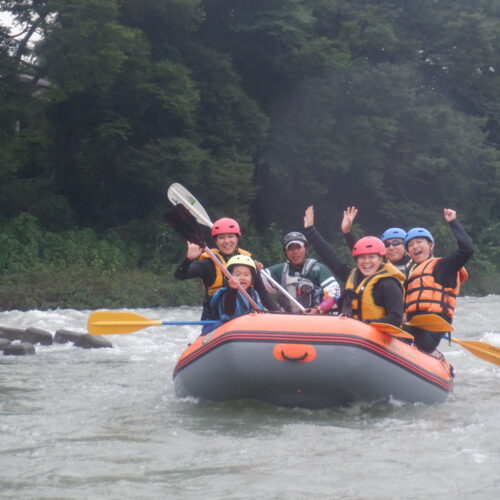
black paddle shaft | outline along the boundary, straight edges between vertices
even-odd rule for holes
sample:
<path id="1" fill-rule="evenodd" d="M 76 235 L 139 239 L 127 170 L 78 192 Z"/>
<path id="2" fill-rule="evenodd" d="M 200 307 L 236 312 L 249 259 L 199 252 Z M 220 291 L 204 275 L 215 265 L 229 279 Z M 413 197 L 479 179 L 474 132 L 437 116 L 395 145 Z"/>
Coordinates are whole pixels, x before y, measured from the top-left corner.
<path id="1" fill-rule="evenodd" d="M 187 240 L 202 247 L 206 247 L 204 232 L 202 227 L 190 213 L 183 204 L 177 204 L 175 207 L 167 211 L 165 215 L 166 220 L 169 225 L 186 240 Z"/>

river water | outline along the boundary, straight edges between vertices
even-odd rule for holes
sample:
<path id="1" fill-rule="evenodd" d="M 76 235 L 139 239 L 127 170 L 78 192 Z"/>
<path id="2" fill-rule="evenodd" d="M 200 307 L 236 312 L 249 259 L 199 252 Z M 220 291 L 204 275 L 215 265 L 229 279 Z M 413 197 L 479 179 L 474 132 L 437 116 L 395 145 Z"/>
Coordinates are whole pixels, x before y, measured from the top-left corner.
<path id="1" fill-rule="evenodd" d="M 36 356 L 0 356 L 0 498 L 31 499 L 225 499 L 429 499 L 498 499 L 500 492 L 500 368 L 474 356 L 456 344 L 440 346 L 456 370 L 455 389 L 445 404 L 427 406 L 393 403 L 320 411 L 277 408 L 257 403 L 212 404 L 176 398 L 171 376 L 174 364 L 188 342 L 195 340 L 199 327 L 152 327 L 133 334 L 108 336 L 115 348 L 85 350 L 69 345 L 37 346 Z M 457 338 L 500 344 L 500 296 L 459 299 L 455 325 Z M 89 311 L 55 310 L 51 311 L 0 312 L 0 325 L 21 328 L 32 326 L 52 331 L 62 328 L 84 331 Z M 139 309 L 134 312 L 155 320 L 189 320 L 199 317 L 199 309 L 191 308 Z"/>

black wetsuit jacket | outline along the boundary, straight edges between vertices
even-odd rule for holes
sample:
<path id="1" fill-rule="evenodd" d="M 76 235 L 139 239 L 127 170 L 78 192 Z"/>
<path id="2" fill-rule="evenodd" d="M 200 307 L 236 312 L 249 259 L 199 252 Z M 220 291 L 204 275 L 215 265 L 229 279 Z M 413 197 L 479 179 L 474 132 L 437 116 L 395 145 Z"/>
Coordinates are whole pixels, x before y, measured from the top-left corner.
<path id="1" fill-rule="evenodd" d="M 397 326 L 401 326 L 403 311 L 403 296 L 401 288 L 394 279 L 382 279 L 374 286 L 373 297 L 375 304 L 384 308 L 387 312 L 386 316 L 377 320 L 377 322 L 388 323 Z M 353 267 L 342 261 L 314 226 L 304 229 L 304 234 L 320 258 L 331 270 L 337 277 L 345 283 Z M 356 285 L 360 283 L 364 277 L 359 271 L 356 271 L 355 282 Z"/>

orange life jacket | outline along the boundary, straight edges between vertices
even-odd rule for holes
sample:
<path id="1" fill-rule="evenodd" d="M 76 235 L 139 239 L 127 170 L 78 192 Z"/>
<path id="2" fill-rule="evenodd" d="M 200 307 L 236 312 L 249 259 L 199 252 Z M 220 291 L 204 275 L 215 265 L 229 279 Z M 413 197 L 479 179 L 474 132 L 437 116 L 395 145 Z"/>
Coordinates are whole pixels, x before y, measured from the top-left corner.
<path id="1" fill-rule="evenodd" d="M 432 273 L 440 258 L 430 258 L 416 266 L 413 270 L 406 283 L 405 310 L 408 319 L 421 312 L 438 314 L 451 320 L 453 317 L 456 305 L 456 300 L 460 290 L 461 284 L 467 279 L 468 275 L 466 270 L 463 266 L 457 273 L 456 286 L 453 288 L 447 288 L 436 282 Z"/>
<path id="2" fill-rule="evenodd" d="M 206 290 L 209 297 L 213 296 L 218 289 L 224 286 L 224 276 L 220 268 L 214 263 L 215 270 L 216 274 L 215 279 L 212 284 L 209 285 Z M 219 258 L 221 263 L 225 266 L 227 266 L 227 261 L 232 255 L 227 258 L 217 249 L 215 248 L 210 250 Z M 246 255 L 251 257 L 251 253 L 245 250 L 237 248 L 236 254 Z M 199 258 L 199 260 L 210 259 L 208 252 L 203 252 Z"/>

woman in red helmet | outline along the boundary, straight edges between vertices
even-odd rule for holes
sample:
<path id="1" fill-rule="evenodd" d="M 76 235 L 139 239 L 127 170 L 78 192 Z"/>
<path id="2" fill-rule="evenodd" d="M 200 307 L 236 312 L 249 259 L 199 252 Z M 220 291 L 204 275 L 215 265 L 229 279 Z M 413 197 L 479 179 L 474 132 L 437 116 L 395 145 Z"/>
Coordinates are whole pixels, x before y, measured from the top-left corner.
<path id="1" fill-rule="evenodd" d="M 403 287 L 405 276 L 397 269 L 385 261 L 386 249 L 384 244 L 380 239 L 373 236 L 363 237 L 354 244 L 352 254 L 356 261 L 356 265 L 354 269 L 346 263 L 342 261 L 314 227 L 314 210 L 312 206 L 306 210 L 304 220 L 305 234 L 319 256 L 323 261 L 339 279 L 345 282 L 345 288 L 341 300 L 341 313 L 368 323 L 374 321 L 400 326 L 402 322 L 403 308 Z"/>
<path id="2" fill-rule="evenodd" d="M 188 247 L 186 257 L 177 268 L 174 274 L 175 278 L 182 280 L 194 278 L 201 278 L 205 291 L 201 320 L 211 319 L 210 301 L 212 296 L 225 284 L 223 273 L 214 263 L 206 252 L 198 245 L 188 242 Z M 212 239 L 216 248 L 211 249 L 225 266 L 233 255 L 241 255 L 252 256 L 249 252 L 238 247 L 241 234 L 239 224 L 232 218 L 221 218 L 213 224 L 211 232 Z M 271 309 L 276 308 L 265 289 L 259 274 L 257 274 L 255 286 L 259 293 L 266 308 Z M 256 261 L 257 269 L 261 269 L 263 265 Z"/>

